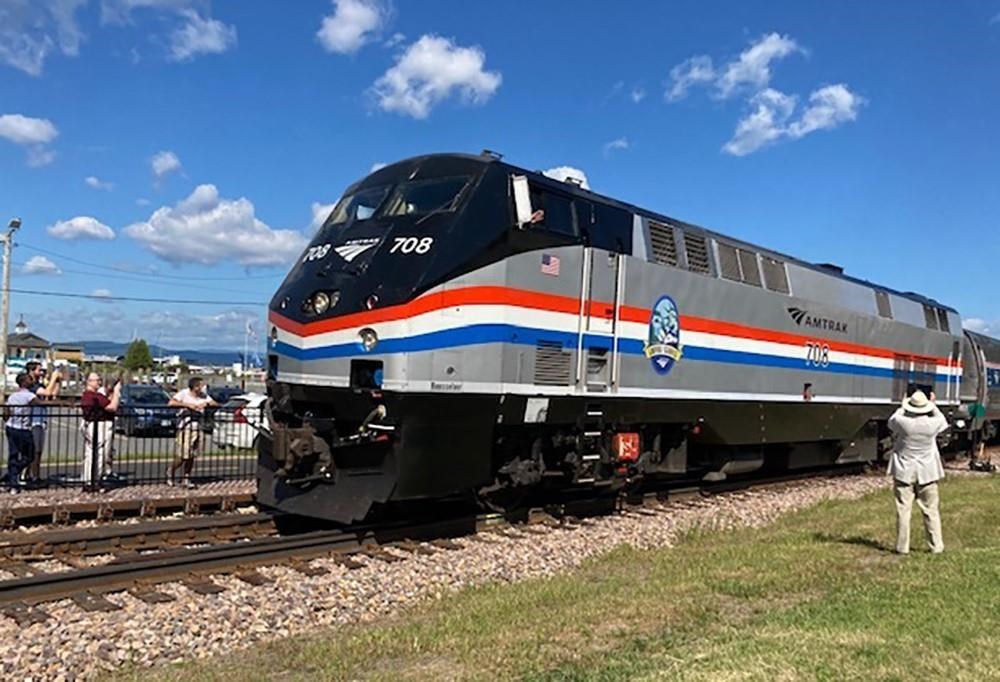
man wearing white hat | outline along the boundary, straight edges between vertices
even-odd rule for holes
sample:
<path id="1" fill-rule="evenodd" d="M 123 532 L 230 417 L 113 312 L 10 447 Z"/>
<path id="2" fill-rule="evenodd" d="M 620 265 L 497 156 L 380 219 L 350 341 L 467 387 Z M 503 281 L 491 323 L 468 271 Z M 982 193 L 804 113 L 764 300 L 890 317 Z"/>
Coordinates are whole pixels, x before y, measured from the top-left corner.
<path id="1" fill-rule="evenodd" d="M 893 476 L 897 515 L 897 534 L 896 551 L 900 554 L 908 554 L 910 543 L 910 522 L 914 497 L 923 515 L 928 545 L 932 553 L 941 553 L 943 549 L 937 481 L 945 476 L 935 438 L 949 427 L 947 420 L 933 402 L 933 392 L 930 400 L 922 391 L 918 390 L 903 401 L 902 406 L 889 418 L 888 426 L 896 437 L 888 471 Z"/>

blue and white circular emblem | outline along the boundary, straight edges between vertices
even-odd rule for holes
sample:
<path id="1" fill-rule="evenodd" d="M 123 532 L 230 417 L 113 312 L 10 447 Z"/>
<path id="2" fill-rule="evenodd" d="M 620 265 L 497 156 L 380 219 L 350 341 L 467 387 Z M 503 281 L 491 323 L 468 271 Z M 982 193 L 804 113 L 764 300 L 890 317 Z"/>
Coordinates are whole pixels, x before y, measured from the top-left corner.
<path id="1" fill-rule="evenodd" d="M 682 347 L 680 343 L 680 318 L 677 305 L 670 296 L 664 295 L 659 298 L 652 309 L 649 324 L 648 338 L 644 348 L 645 356 L 651 360 L 653 368 L 659 374 L 666 375 L 682 356 Z"/>

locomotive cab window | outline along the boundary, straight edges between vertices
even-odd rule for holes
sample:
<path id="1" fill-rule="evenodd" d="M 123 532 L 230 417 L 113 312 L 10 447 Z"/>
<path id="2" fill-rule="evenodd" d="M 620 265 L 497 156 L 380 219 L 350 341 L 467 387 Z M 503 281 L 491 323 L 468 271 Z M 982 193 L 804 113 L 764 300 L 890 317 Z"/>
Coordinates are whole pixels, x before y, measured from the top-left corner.
<path id="1" fill-rule="evenodd" d="M 574 218 L 574 212 L 571 200 L 566 196 L 532 187 L 530 192 L 531 206 L 533 211 L 530 223 L 531 229 L 542 229 L 574 238 L 578 236 L 578 232 Z"/>
<path id="2" fill-rule="evenodd" d="M 468 183 L 469 177 L 436 178 L 402 183 L 393 194 L 382 215 L 390 217 L 446 212 L 455 210 L 460 202 L 462 191 Z"/>
<path id="3" fill-rule="evenodd" d="M 390 186 L 381 186 L 361 190 L 349 195 L 345 195 L 338 203 L 327 222 L 327 225 L 337 225 L 366 220 L 372 217 L 383 202 Z"/>

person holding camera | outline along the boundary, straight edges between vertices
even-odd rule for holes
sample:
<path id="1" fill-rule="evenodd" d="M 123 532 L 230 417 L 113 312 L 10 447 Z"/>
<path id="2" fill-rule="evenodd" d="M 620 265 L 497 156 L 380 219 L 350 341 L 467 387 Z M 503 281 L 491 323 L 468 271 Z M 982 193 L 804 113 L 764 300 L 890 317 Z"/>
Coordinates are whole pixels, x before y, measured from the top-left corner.
<path id="1" fill-rule="evenodd" d="M 218 405 L 208 394 L 204 379 L 200 377 L 191 377 L 188 382 L 188 388 L 177 392 L 167 404 L 172 407 L 182 408 L 179 415 L 176 438 L 176 457 L 166 473 L 166 482 L 169 487 L 175 485 L 176 471 L 183 465 L 184 477 L 184 485 L 188 488 L 194 488 L 191 478 L 194 459 L 200 448 L 202 440 L 202 427 L 206 407 Z"/>
<path id="2" fill-rule="evenodd" d="M 909 554 L 910 544 L 910 521 L 915 497 L 923 516 L 928 545 L 932 553 L 941 553 L 944 548 L 939 507 L 938 481 L 945 476 L 936 440 L 938 435 L 950 427 L 947 420 L 934 403 L 934 393 L 929 397 L 922 391 L 918 390 L 903 401 L 902 406 L 889 418 L 888 427 L 896 437 L 887 473 L 893 476 L 897 515 L 897 530 L 896 553 Z"/>
<path id="3" fill-rule="evenodd" d="M 97 479 L 105 474 L 113 456 L 113 420 L 119 406 L 122 386 L 120 382 L 116 382 L 109 397 L 101 391 L 103 380 L 97 372 L 90 372 L 87 377 L 84 391 L 81 397 L 81 409 L 82 415 L 81 430 L 85 446 L 83 465 L 83 481 L 85 486 L 92 486 L 97 483 Z"/>
<path id="4" fill-rule="evenodd" d="M 8 469 L 6 477 L 8 489 L 13 493 L 21 492 L 21 474 L 31 464 L 34 448 L 31 427 L 33 406 L 38 398 L 29 389 L 32 380 L 25 371 L 16 376 L 18 390 L 8 396 L 4 413 L 6 421 L 5 432 L 8 443 Z"/>
<path id="5" fill-rule="evenodd" d="M 55 370 L 46 382 L 46 372 L 39 361 L 31 361 L 26 364 L 26 372 L 31 380 L 31 385 L 27 388 L 37 397 L 32 412 L 32 422 L 31 426 L 34 448 L 33 458 L 28 469 L 22 475 L 27 483 L 38 483 L 40 479 L 40 469 L 41 459 L 45 445 L 48 422 L 48 409 L 43 405 L 44 401 L 55 399 L 59 394 L 62 376 L 59 370 Z"/>

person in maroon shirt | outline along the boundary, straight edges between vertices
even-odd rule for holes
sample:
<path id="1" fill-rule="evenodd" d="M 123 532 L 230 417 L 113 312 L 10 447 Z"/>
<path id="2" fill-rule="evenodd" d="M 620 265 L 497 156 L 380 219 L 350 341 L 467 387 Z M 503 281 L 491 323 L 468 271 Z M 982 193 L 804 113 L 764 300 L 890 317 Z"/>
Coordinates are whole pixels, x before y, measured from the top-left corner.
<path id="1" fill-rule="evenodd" d="M 97 477 L 106 474 L 105 468 L 111 460 L 111 452 L 113 445 L 113 420 L 120 403 L 121 383 L 116 383 L 109 398 L 98 391 L 103 381 L 98 373 L 91 372 L 87 378 L 84 392 L 81 397 L 81 409 L 82 415 L 81 430 L 85 445 L 83 464 L 83 481 L 85 486 L 97 485 Z M 97 470 L 93 471 L 95 446 L 97 451 Z"/>

